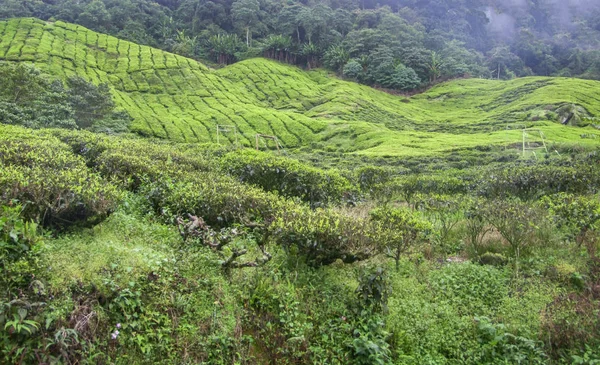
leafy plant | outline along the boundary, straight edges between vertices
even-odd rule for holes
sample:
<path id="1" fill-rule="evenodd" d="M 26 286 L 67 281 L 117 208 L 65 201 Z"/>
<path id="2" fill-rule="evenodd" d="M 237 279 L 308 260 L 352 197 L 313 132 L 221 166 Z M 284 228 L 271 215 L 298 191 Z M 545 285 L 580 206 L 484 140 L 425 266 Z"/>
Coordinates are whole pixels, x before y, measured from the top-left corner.
<path id="1" fill-rule="evenodd" d="M 515 364 L 546 364 L 549 359 L 543 349 L 543 344 L 527 338 L 510 334 L 504 325 L 492 323 L 488 317 L 476 317 L 478 336 L 479 341 L 482 346 L 480 363 L 487 364 L 495 364 L 500 357 L 504 361 Z"/>
<path id="2" fill-rule="evenodd" d="M 483 200 L 470 198 L 472 199 L 467 200 L 465 214 L 465 230 L 467 235 L 467 239 L 475 255 L 478 256 L 483 253 L 483 243 L 485 235 L 492 229 L 488 221 L 488 217 L 484 214 L 484 208 L 487 203 Z"/>
<path id="3" fill-rule="evenodd" d="M 361 273 L 359 280 L 359 284 L 356 291 L 359 307 L 364 310 L 368 310 L 379 313 L 385 313 L 387 310 L 387 303 L 391 290 L 388 276 L 384 269 L 377 267 L 379 268 L 369 269 Z"/>
<path id="4" fill-rule="evenodd" d="M 419 243 L 428 240 L 433 233 L 433 227 L 430 222 L 423 219 L 413 212 L 400 208 L 381 207 L 374 210 L 370 213 L 371 219 L 375 221 L 378 225 L 379 231 L 379 244 L 386 256 L 393 259 L 396 265 L 396 269 L 399 269 L 400 261 L 402 255 Z"/>
<path id="5" fill-rule="evenodd" d="M 501 303 L 502 299 L 507 295 L 507 283 L 506 276 L 499 270 L 490 266 L 485 266 L 469 263 L 462 263 L 460 264 L 451 264 L 440 270 L 435 271 L 430 274 L 430 279 L 429 283 L 438 297 L 442 298 L 450 302 L 458 312 L 464 315 L 472 314 L 481 315 L 492 315 Z"/>
<path id="6" fill-rule="evenodd" d="M 555 195 L 544 197 L 542 201 L 545 206 L 549 209 L 550 214 L 554 216 L 555 220 L 561 227 L 565 227 L 571 235 L 574 235 L 576 243 L 580 246 L 586 241 L 586 237 L 589 231 L 594 229 L 600 220 L 600 203 L 596 197 L 592 196 L 576 196 L 572 194 L 563 193 Z M 595 250 L 591 249 L 590 253 L 595 255 Z"/>
<path id="7" fill-rule="evenodd" d="M 529 205 L 516 200 L 495 200 L 490 202 L 484 209 L 484 213 L 487 219 L 499 232 L 509 245 L 516 260 L 517 267 L 521 256 L 534 242 L 534 233 L 538 230 L 537 223 L 540 216 L 539 211 Z"/>

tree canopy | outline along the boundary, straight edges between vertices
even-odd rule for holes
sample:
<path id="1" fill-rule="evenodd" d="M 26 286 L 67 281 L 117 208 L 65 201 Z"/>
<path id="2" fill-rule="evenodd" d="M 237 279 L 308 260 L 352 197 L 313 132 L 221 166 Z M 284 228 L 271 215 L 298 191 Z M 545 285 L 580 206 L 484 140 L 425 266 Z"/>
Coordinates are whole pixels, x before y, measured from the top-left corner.
<path id="1" fill-rule="evenodd" d="M 405 90 L 446 79 L 467 76 L 507 79 L 526 75 L 569 76 L 600 79 L 600 3 L 591 1 L 517 0 L 507 2 L 499 0 L 339 0 L 317 1 L 271 0 L 72 0 L 37 1 L 0 0 L 0 18 L 32 16 L 44 19 L 72 22 L 134 42 L 153 46 L 186 56 L 226 64 L 259 55 L 310 68 L 323 66 L 348 77 L 367 84 Z M 412 80 L 408 84 L 400 83 L 399 79 Z"/>

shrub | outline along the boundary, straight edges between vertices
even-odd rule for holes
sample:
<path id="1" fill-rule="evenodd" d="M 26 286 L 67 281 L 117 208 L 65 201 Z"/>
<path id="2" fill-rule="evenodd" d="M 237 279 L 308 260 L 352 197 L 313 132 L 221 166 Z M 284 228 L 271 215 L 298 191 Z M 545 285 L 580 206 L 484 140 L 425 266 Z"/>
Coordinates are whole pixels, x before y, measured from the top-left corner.
<path id="1" fill-rule="evenodd" d="M 436 226 L 436 232 L 439 234 L 435 236 L 437 245 L 442 247 L 448 245 L 450 236 L 454 228 L 464 216 L 460 213 L 461 206 L 460 201 L 465 198 L 445 195 L 433 194 L 435 195 L 423 196 L 417 197 L 415 204 L 426 211 L 429 217 Z"/>
<path id="2" fill-rule="evenodd" d="M 72 76 L 66 79 L 66 88 L 61 80 L 53 80 L 34 66 L 23 63 L 16 64 L 0 62 L 0 123 L 19 125 L 35 128 L 54 127 L 73 129 L 80 128 L 111 132 L 123 132 L 127 130 L 131 119 L 125 111 L 114 112 L 115 106 L 108 84 L 95 85 L 78 76 Z"/>
<path id="3" fill-rule="evenodd" d="M 395 89 L 406 91 L 415 89 L 421 85 L 421 81 L 416 72 L 411 68 L 400 64 L 395 68 L 391 77 L 390 86 Z"/>
<path id="4" fill-rule="evenodd" d="M 354 190 L 349 181 L 334 170 L 325 171 L 287 158 L 277 157 L 270 154 L 258 152 L 251 150 L 246 150 L 239 152 L 233 152 L 223 157 L 221 161 L 224 170 L 236 177 L 242 182 L 249 183 L 260 187 L 267 191 L 276 191 L 287 197 L 298 197 L 314 206 L 321 206 L 329 202 L 339 202 L 345 197 L 351 196 Z"/>
<path id="5" fill-rule="evenodd" d="M 39 233 L 39 228 L 36 223 L 24 220 L 20 217 L 22 207 L 17 205 L 12 207 L 6 206 L 0 207 L 0 268 L 2 272 L 2 277 L 0 281 L 9 294 L 14 290 L 26 288 L 35 276 L 32 275 L 37 268 L 37 262 L 34 257 L 42 247 L 42 237 Z"/>
<path id="6" fill-rule="evenodd" d="M 468 192 L 466 183 L 462 180 L 452 176 L 442 174 L 440 175 L 413 175 L 397 178 L 391 184 L 398 186 L 398 190 L 400 194 L 407 203 L 412 204 L 414 203 L 414 199 L 418 193 L 427 195 L 428 194 L 438 194 L 445 195 L 464 194 Z"/>
<path id="7" fill-rule="evenodd" d="M 534 208 L 527 204 L 523 203 L 518 200 L 495 200 L 489 202 L 483 209 L 483 213 L 487 219 L 498 231 L 509 244 L 512 252 L 518 262 L 521 255 L 534 241 L 534 235 L 538 229 L 536 225 L 540 216 L 539 212 Z"/>
<path id="8" fill-rule="evenodd" d="M 429 238 L 433 232 L 433 226 L 427 221 L 410 211 L 399 208 L 382 207 L 371 212 L 371 219 L 378 223 L 378 236 L 380 248 L 384 251 L 385 255 L 395 261 L 396 269 L 399 269 L 400 260 L 403 254 L 413 246 Z"/>
<path id="9" fill-rule="evenodd" d="M 581 162 L 569 165 L 569 166 L 537 164 L 526 166 L 504 166 L 500 168 L 492 168 L 483 170 L 480 176 L 476 178 L 472 187 L 477 194 L 491 198 L 514 196 L 524 200 L 534 200 L 544 196 L 564 192 L 581 194 L 596 193 L 600 182 L 600 174 L 598 170 L 598 164 Z"/>
<path id="10" fill-rule="evenodd" d="M 378 166 L 366 166 L 359 168 L 356 172 L 356 178 L 358 182 L 361 192 L 370 194 L 375 195 L 376 189 L 378 185 L 387 183 L 391 179 L 392 175 L 392 170 L 390 169 Z"/>
<path id="11" fill-rule="evenodd" d="M 543 349 L 543 344 L 525 337 L 514 335 L 507 331 L 505 325 L 492 323 L 488 317 L 476 317 L 477 325 L 477 333 L 479 341 L 482 344 L 479 362 L 483 364 L 497 364 L 499 357 L 504 363 L 519 364 L 546 364 L 548 361 L 548 357 Z"/>
<path id="12" fill-rule="evenodd" d="M 362 65 L 356 60 L 350 60 L 344 65 L 343 70 L 343 74 L 345 77 L 357 80 L 361 80 L 364 76 L 364 70 Z"/>
<path id="13" fill-rule="evenodd" d="M 597 197 L 593 196 L 574 196 L 573 194 L 561 193 L 556 195 L 545 197 L 542 201 L 545 206 L 549 209 L 550 213 L 554 218 L 559 227 L 564 227 L 571 235 L 575 237 L 577 243 L 581 246 L 584 242 L 589 231 L 593 229 L 600 221 L 600 203 Z"/>
<path id="14" fill-rule="evenodd" d="M 82 159 L 71 154 L 67 148 L 54 138 L 40 141 L 0 141 L 0 188 L 1 192 L 0 201 L 4 204 L 8 204 L 15 200 L 23 205 L 23 217 L 48 226 L 65 227 L 78 222 L 95 222 L 106 217 L 115 207 L 120 195 L 116 187 L 88 169 Z"/>
<path id="15" fill-rule="evenodd" d="M 386 341 L 389 335 L 385 329 L 385 324 L 381 315 L 387 312 L 387 306 L 388 298 L 391 292 L 391 286 L 388 276 L 382 268 L 366 269 L 359 277 L 359 284 L 356 290 L 357 298 L 358 312 L 356 318 L 353 322 L 353 333 L 354 337 L 349 345 L 353 364 L 378 364 L 382 365 L 390 363 L 391 357 L 390 345 Z"/>
<path id="16" fill-rule="evenodd" d="M 474 255 L 478 256 L 482 253 L 483 247 L 483 241 L 486 234 L 491 229 L 489 226 L 488 218 L 484 213 L 484 208 L 487 204 L 485 200 L 476 198 L 469 198 L 465 203 L 466 208 L 464 213 L 465 219 L 465 230 L 468 242 L 470 245 Z"/>
<path id="17" fill-rule="evenodd" d="M 373 224 L 366 219 L 349 216 L 330 209 L 324 209 L 310 210 L 305 207 L 296 207 L 288 205 L 280 207 L 273 224 L 276 240 L 285 247 L 295 247 L 301 255 L 305 256 L 310 264 L 315 265 L 330 264 L 339 259 L 348 263 L 368 258 L 373 252 L 379 237 Z"/>
<path id="18" fill-rule="evenodd" d="M 503 255 L 497 253 L 487 252 L 486 252 L 479 257 L 479 262 L 483 265 L 497 266 L 496 267 L 502 266 L 506 264 L 507 260 Z"/>

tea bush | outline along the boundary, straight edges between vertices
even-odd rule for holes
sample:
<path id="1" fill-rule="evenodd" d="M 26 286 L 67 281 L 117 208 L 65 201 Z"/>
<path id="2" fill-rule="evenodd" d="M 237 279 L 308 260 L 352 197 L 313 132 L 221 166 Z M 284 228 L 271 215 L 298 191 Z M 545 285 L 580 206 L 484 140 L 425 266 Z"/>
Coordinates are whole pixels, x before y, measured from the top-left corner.
<path id="1" fill-rule="evenodd" d="M 2 192 L 0 200 L 4 205 L 16 200 L 23 205 L 23 217 L 34 220 L 47 226 L 64 227 L 79 222 L 97 222 L 107 216 L 116 207 L 120 194 L 116 187 L 88 169 L 83 160 L 71 154 L 68 148 L 55 139 L 42 140 L 12 141 L 8 140 L 0 141 L 0 185 Z"/>
<path id="2" fill-rule="evenodd" d="M 430 239 L 434 234 L 434 228 L 431 223 L 413 212 L 400 208 L 381 207 L 374 210 L 370 213 L 371 219 L 376 222 L 376 226 L 378 230 L 379 250 L 394 261 L 398 270 L 401 256 L 417 245 Z"/>
<path id="3" fill-rule="evenodd" d="M 303 163 L 252 151 L 237 151 L 214 145 L 196 145 L 101 135 L 83 131 L 39 130 L 0 126 L 0 257 L 0 322 L 0 363 L 165 363 L 252 364 L 274 362 L 281 364 L 428 364 L 565 363 L 596 358 L 598 271 L 591 253 L 571 244 L 562 234 L 588 227 L 589 242 L 598 224 L 583 219 L 596 211 L 595 196 L 574 192 L 547 197 L 539 204 L 523 185 L 505 196 L 521 196 L 529 200 L 508 199 L 489 190 L 472 188 L 485 178 L 473 170 L 442 172 L 436 176 L 408 175 L 402 166 L 379 179 L 380 170 L 371 166 L 357 173 L 363 180 L 362 192 L 374 199 L 376 188 L 385 185 L 411 204 L 389 200 L 385 206 L 375 208 L 370 200 L 353 207 L 340 207 L 345 192 L 359 191 L 350 182 L 356 174 L 352 171 L 328 173 Z M 203 218 L 212 229 L 197 240 L 183 240 L 177 231 L 176 218 L 190 214 Z M 249 184 L 227 169 L 227 163 L 236 164 L 236 158 L 257 165 L 276 180 Z M 260 257 L 259 241 L 272 257 L 257 267 L 223 269 L 223 260 L 237 250 L 248 249 L 248 258 Z M 320 207 L 289 189 L 296 181 L 317 182 Z M 530 249 L 527 255 L 521 255 L 522 275 L 516 275 L 507 253 Z M 459 241 L 477 246 L 474 263 L 461 263 L 469 256 Z M 439 244 L 457 241 L 453 249 L 431 253 L 429 243 Z M 550 208 L 562 232 L 546 221 L 544 208 Z M 47 227 L 56 227 L 52 235 L 42 235 L 38 220 Z M 205 243 L 224 242 L 221 253 Z M 83 223 L 100 223 L 88 230 L 78 226 Z M 356 157 L 357 166 L 370 160 Z M 394 264 L 385 258 L 388 253 L 395 257 Z M 281 166 L 288 174 L 276 174 Z"/>
<path id="4" fill-rule="evenodd" d="M 330 209 L 318 209 L 313 211 L 306 208 L 289 206 L 280 208 L 273 223 L 274 235 L 279 243 L 286 247 L 295 247 L 298 253 L 306 257 L 310 263 L 319 265 L 332 263 L 339 259 L 347 263 L 363 260 L 375 253 L 380 237 L 374 225 L 367 219 L 349 216 Z"/>
<path id="5" fill-rule="evenodd" d="M 600 182 L 600 171 L 597 164 L 591 163 L 576 162 L 567 167 L 559 163 L 549 164 L 538 163 L 529 166 L 523 165 L 503 166 L 484 170 L 472 186 L 472 190 L 480 195 L 491 198 L 517 197 L 526 200 L 536 200 L 543 196 L 563 192 L 579 194 L 591 194 L 596 193 Z"/>
<path id="6" fill-rule="evenodd" d="M 600 202 L 597 196 L 576 196 L 572 194 L 562 193 L 551 196 L 547 196 L 542 199 L 542 203 L 548 208 L 550 213 L 560 228 L 564 228 L 571 237 L 581 246 L 584 242 L 589 231 L 600 228 Z"/>
<path id="7" fill-rule="evenodd" d="M 313 206 L 321 206 L 331 202 L 340 202 L 344 198 L 353 198 L 353 189 L 349 181 L 334 170 L 321 170 L 288 158 L 277 157 L 270 154 L 247 150 L 237 152 L 232 152 L 224 156 L 221 160 L 223 169 L 243 182 L 259 186 L 267 191 L 276 191 L 286 197 L 297 197 Z"/>

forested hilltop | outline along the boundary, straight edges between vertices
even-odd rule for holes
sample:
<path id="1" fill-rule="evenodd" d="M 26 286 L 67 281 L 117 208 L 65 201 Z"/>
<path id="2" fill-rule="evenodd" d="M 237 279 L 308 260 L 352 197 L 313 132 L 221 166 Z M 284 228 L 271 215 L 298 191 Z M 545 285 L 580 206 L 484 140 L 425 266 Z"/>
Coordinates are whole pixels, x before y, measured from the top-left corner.
<path id="1" fill-rule="evenodd" d="M 362 83 L 400 90 L 412 90 L 439 80 L 469 75 L 477 77 L 506 79 L 524 76 L 571 76 L 600 79 L 600 2 L 589 0 L 452 0 L 333 0 L 327 1 L 231 0 L 92 0 L 75 1 L 71 0 L 37 1 L 0 0 L 0 18 L 33 16 L 46 20 L 59 20 L 74 23 L 136 43 L 149 45 L 182 55 L 221 64 L 229 64 L 259 55 L 308 68 L 323 66 Z"/>

